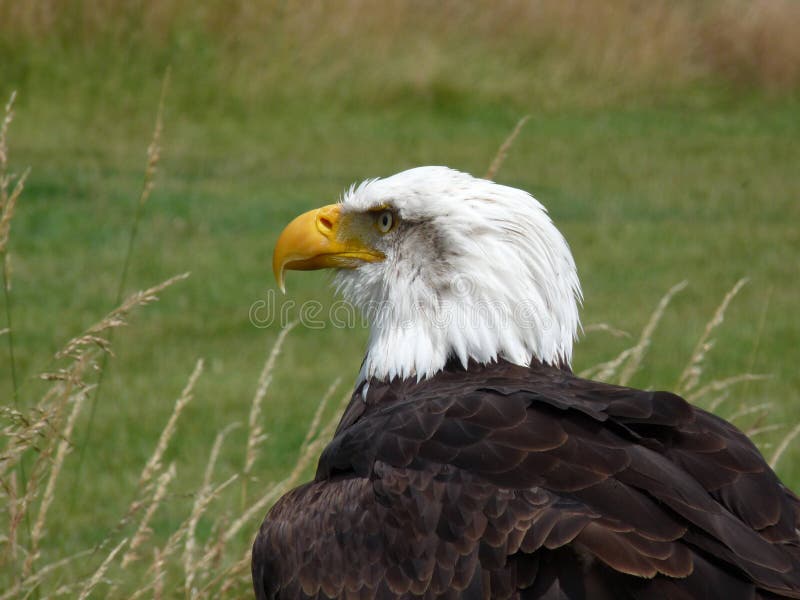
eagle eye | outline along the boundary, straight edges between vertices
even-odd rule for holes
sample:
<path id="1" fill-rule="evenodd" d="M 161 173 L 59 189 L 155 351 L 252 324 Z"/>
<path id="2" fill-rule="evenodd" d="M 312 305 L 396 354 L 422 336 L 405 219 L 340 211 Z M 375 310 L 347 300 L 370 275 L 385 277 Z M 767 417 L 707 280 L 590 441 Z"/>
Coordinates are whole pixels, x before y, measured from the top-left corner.
<path id="1" fill-rule="evenodd" d="M 383 234 L 389 233 L 393 227 L 395 223 L 396 218 L 394 214 L 391 210 L 384 210 L 377 213 L 376 220 L 376 225 L 379 231 Z"/>

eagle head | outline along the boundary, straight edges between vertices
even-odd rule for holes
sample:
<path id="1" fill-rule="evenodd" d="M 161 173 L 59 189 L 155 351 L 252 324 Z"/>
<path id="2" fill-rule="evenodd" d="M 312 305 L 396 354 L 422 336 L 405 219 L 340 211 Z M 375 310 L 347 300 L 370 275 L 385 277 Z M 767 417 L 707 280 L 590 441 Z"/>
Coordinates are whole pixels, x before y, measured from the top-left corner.
<path id="1" fill-rule="evenodd" d="M 501 359 L 526 367 L 534 359 L 553 365 L 569 364 L 579 324 L 580 285 L 570 248 L 541 205 L 529 193 L 448 168 L 431 166 L 411 169 L 386 178 L 368 180 L 345 191 L 340 202 L 301 214 L 284 229 L 276 244 L 273 259 L 274 276 L 283 291 L 285 270 L 336 269 L 335 285 L 345 300 L 362 309 L 372 329 L 360 379 L 427 378 L 444 368 L 449 360 L 458 360 L 466 368 L 469 362 L 486 363 Z"/>

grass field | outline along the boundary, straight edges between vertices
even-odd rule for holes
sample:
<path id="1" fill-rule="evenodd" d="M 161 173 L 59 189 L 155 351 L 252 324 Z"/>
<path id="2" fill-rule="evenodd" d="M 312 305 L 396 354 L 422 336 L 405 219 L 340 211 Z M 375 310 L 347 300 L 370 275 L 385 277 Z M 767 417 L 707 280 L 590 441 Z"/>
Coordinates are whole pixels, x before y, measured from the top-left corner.
<path id="1" fill-rule="evenodd" d="M 114 567 L 102 576 L 94 594 L 129 594 L 140 586 L 154 556 L 191 511 L 216 434 L 232 421 L 242 424 L 226 436 L 212 480 L 219 483 L 244 469 L 251 403 L 261 370 L 281 327 L 255 327 L 249 317 L 251 306 L 275 292 L 269 265 L 276 235 L 294 214 L 334 200 L 352 182 L 423 164 L 444 164 L 481 175 L 520 116 L 531 115 L 495 179 L 531 191 L 549 210 L 573 248 L 584 288 L 583 324 L 607 323 L 631 333 L 630 339 L 590 330 L 576 348 L 576 371 L 612 358 L 635 342 L 663 294 L 680 280 L 689 282 L 667 308 L 631 384 L 673 389 L 715 309 L 739 278 L 749 278 L 714 331 L 699 385 L 746 372 L 771 376 L 730 387 L 717 411 L 727 416 L 770 403 L 736 422 L 742 427 L 776 425 L 756 437 L 768 456 L 800 420 L 800 321 L 796 318 L 800 284 L 800 43 L 791 35 L 800 13 L 792 2 L 765 2 L 763 11 L 732 20 L 742 3 L 612 3 L 583 10 L 508 2 L 493 14 L 455 4 L 389 3 L 381 10 L 359 2 L 324 5 L 212 3 L 200 11 L 183 2 L 142 2 L 122 13 L 112 2 L 44 3 L 36 10 L 0 0 L 0 100 L 18 92 L 8 137 L 10 173 L 31 169 L 11 224 L 9 292 L 19 409 L 27 414 L 52 384 L 37 377 L 58 367 L 54 353 L 114 307 L 165 73 L 169 69 L 155 186 L 142 212 L 123 295 L 187 271 L 192 273 L 131 317 L 131 325 L 116 331 L 82 465 L 78 468 L 94 390 L 79 414 L 49 512 L 36 569 L 104 542 L 102 549 L 67 566 L 31 592 L 44 596 L 89 577 L 117 543 L 134 535 L 140 516 L 116 528 L 137 494 L 140 475 L 198 358 L 206 363 L 163 458 L 178 469 L 151 518 L 152 535 L 139 566 Z M 333 380 L 342 378 L 332 404 L 345 392 L 358 371 L 367 332 L 331 327 L 295 327 L 286 337 L 259 420 L 267 435 L 246 484 L 235 481 L 196 523 L 196 538 L 205 544 L 293 467 L 314 411 Z M 332 300 L 325 273 L 289 274 L 286 301 Z M 213 567 L 219 574 L 244 555 L 263 515 L 259 514 L 233 538 Z M 7 333 L 0 335 L 0 400 L 8 409 L 15 404 Z M 787 484 L 800 489 L 800 440 L 784 453 L 777 470 Z M 184 589 L 179 551 L 166 567 L 163 596 L 194 596 Z M 24 554 L 12 558 L 5 538 L 0 588 L 19 582 Z M 30 449 L 23 461 L 31 474 L 38 451 L 59 440 L 51 435 Z M 231 595 L 246 589 L 246 573 L 239 569 Z M 6 437 L 19 423 L 4 412 Z M 20 549 L 31 535 L 19 523 Z M 32 521 L 42 492 L 32 495 Z M 8 327 L 3 306 L 0 329 Z"/>

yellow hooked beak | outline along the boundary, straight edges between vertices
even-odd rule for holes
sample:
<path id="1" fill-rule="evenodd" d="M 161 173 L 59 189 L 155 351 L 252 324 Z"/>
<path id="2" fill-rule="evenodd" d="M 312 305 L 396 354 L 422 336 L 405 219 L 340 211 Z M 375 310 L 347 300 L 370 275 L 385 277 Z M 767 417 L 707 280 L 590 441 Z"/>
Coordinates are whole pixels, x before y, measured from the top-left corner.
<path id="1" fill-rule="evenodd" d="M 273 272 L 281 291 L 285 291 L 284 280 L 284 270 L 313 270 L 325 268 L 355 268 L 364 262 L 375 262 L 385 259 L 384 254 L 367 245 L 353 230 L 358 228 L 348 226 L 349 219 L 342 216 L 340 204 L 332 204 L 305 213 L 295 218 L 280 234 L 273 253 Z"/>

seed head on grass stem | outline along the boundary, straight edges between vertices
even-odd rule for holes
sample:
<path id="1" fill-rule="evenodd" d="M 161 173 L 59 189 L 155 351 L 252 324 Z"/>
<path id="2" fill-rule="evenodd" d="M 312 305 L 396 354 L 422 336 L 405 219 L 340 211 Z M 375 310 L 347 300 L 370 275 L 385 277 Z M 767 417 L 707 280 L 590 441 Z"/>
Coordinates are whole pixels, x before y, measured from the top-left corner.
<path id="1" fill-rule="evenodd" d="M 98 568 L 86 582 L 77 600 L 84 600 L 89 597 L 92 591 L 103 578 L 106 572 L 116 556 L 123 546 L 127 543 L 128 539 L 124 538 L 107 556 Z"/>
<path id="2" fill-rule="evenodd" d="M 694 349 L 689 361 L 680 376 L 676 386 L 679 393 L 686 393 L 693 389 L 698 383 L 702 374 L 702 364 L 708 352 L 713 346 L 713 341 L 709 339 L 713 331 L 723 322 L 725 313 L 730 303 L 740 290 L 747 282 L 748 278 L 741 278 L 725 296 L 712 317 L 708 322 Z"/>
<path id="3" fill-rule="evenodd" d="M 530 118 L 530 115 L 526 115 L 518 120 L 511 132 L 501 145 L 491 163 L 483 178 L 491 180 L 494 179 L 505 160 L 514 142 L 524 126 Z"/>
<path id="4" fill-rule="evenodd" d="M 252 401 L 248 419 L 248 433 L 245 456 L 245 461 L 242 476 L 242 503 L 246 504 L 247 484 L 260 444 L 266 439 L 260 422 L 263 400 L 272 381 L 272 375 L 278 355 L 289 332 L 298 324 L 296 320 L 285 325 L 280 332 L 267 359 L 259 377 L 255 394 Z"/>
<path id="5" fill-rule="evenodd" d="M 179 418 L 183 410 L 193 398 L 193 391 L 196 383 L 202 373 L 204 362 L 202 359 L 198 359 L 194 369 L 190 376 L 188 381 L 175 403 L 173 410 L 168 420 L 166 425 L 162 431 L 155 449 L 153 453 L 148 460 L 140 476 L 137 486 L 140 489 L 145 488 L 150 482 L 154 474 L 161 468 L 161 461 L 169 443 L 173 435 Z"/>
<path id="6" fill-rule="evenodd" d="M 619 376 L 619 384 L 624 386 L 628 384 L 633 376 L 639 368 L 646 352 L 652 342 L 654 332 L 656 328 L 673 297 L 688 285 L 688 281 L 684 280 L 675 285 L 663 296 L 643 330 L 637 343 L 632 349 L 627 361 Z"/>

